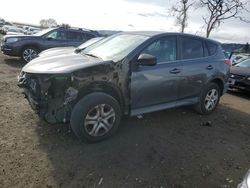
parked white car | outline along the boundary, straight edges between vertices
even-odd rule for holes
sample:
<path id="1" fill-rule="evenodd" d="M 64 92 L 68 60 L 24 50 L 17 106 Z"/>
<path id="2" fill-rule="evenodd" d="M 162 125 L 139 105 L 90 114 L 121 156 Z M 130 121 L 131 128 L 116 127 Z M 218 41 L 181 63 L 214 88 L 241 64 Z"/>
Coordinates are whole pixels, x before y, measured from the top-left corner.
<path id="1" fill-rule="evenodd" d="M 6 31 L 6 35 L 24 35 L 24 31 L 20 28 L 9 28 L 7 32 Z"/>
<path id="2" fill-rule="evenodd" d="M 243 181 L 242 180 L 242 184 L 241 182 L 237 187 L 238 188 L 250 188 L 250 170 L 249 170 L 246 175 Z"/>

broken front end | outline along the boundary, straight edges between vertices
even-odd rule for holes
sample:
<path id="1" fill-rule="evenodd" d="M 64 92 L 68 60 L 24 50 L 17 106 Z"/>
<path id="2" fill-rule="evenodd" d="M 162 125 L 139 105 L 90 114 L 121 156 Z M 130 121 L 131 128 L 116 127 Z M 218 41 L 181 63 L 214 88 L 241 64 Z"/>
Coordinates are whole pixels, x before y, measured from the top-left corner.
<path id="1" fill-rule="evenodd" d="M 25 96 L 28 100 L 32 108 L 39 116 L 39 117 L 52 124 L 57 123 L 64 123 L 69 122 L 70 118 L 71 111 L 74 105 L 74 101 L 77 97 L 79 91 L 73 87 L 73 81 L 70 75 L 59 75 L 37 74 L 33 74 L 29 73 L 21 72 L 18 78 L 18 86 L 23 88 L 23 92 Z"/>

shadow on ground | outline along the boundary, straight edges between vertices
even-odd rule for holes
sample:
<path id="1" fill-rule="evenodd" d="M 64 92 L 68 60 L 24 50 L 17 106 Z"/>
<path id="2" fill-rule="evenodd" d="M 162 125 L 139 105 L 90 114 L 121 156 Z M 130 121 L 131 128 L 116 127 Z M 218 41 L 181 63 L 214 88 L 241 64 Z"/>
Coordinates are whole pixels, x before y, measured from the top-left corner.
<path id="1" fill-rule="evenodd" d="M 21 68 L 26 64 L 19 58 L 15 58 L 7 57 L 9 58 L 5 58 L 4 61 L 6 64 L 12 67 L 17 68 Z"/>
<path id="2" fill-rule="evenodd" d="M 70 130 L 68 125 L 64 126 L 56 126 L 52 127 L 43 122 L 38 122 L 37 132 L 41 144 L 40 147 L 46 154 L 52 165 L 54 170 L 52 174 L 59 187 L 173 187 L 201 187 L 205 188 L 229 186 L 234 188 L 240 181 L 249 166 L 250 167 L 249 155 L 250 155 L 249 140 L 250 132 L 249 115 L 229 108 L 221 104 L 214 113 L 208 116 L 202 116 L 198 115 L 189 109 L 176 109 L 163 111 L 146 115 L 141 119 L 136 118 L 124 119 L 121 124 L 120 129 L 116 135 L 109 139 L 96 144 L 85 144 L 78 141 Z M 240 124 L 236 124 L 233 120 L 236 118 L 242 120 Z M 211 121 L 211 126 L 200 126 L 208 121 Z"/>
<path id="3" fill-rule="evenodd" d="M 227 94 L 228 92 L 228 94 L 236 96 L 250 100 L 250 92 L 237 90 L 228 90 Z"/>

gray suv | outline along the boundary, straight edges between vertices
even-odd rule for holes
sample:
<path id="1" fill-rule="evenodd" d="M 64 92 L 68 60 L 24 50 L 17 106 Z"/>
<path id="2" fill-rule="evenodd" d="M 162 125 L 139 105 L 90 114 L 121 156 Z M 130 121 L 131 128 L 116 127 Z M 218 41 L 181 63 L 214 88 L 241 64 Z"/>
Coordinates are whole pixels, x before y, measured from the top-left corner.
<path id="1" fill-rule="evenodd" d="M 58 28 L 54 28 L 46 29 L 33 35 L 9 35 L 4 36 L 2 42 L 1 47 L 1 51 L 5 54 L 11 56 L 15 56 L 20 57 L 26 62 L 30 61 L 37 56 L 38 53 L 42 51 L 50 48 L 57 47 L 74 46 L 76 47 L 90 39 L 99 36 L 99 35 L 96 31 L 79 29 L 80 28 L 70 28 L 60 27 Z"/>
<path id="2" fill-rule="evenodd" d="M 227 82 L 230 68 L 230 61 L 226 59 L 220 44 L 215 41 L 193 35 L 176 33 L 144 32 L 124 32 L 109 37 L 80 51 L 55 55 L 36 58 L 24 66 L 19 76 L 18 85 L 24 89 L 24 93 L 29 101 L 32 108 L 44 119 L 49 123 L 70 123 L 73 130 L 77 137 L 84 141 L 91 142 L 100 141 L 111 135 L 117 130 L 120 120 L 123 115 L 135 116 L 140 114 L 147 113 L 180 106 L 192 105 L 200 114 L 209 114 L 215 109 L 221 97 L 226 91 L 228 86 Z"/>

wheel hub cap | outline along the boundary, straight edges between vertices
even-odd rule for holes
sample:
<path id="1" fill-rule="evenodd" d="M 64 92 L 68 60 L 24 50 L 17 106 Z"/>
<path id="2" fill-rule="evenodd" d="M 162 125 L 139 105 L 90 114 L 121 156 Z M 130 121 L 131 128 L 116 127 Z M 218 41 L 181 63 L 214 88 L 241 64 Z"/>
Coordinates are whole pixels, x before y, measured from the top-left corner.
<path id="1" fill-rule="evenodd" d="M 26 49 L 23 53 L 23 59 L 27 62 L 31 61 L 33 59 L 37 56 L 37 52 L 35 50 L 31 49 Z"/>
<path id="2" fill-rule="evenodd" d="M 205 106 L 206 110 L 210 111 L 211 110 L 216 106 L 219 96 L 218 95 L 218 91 L 215 89 L 211 89 L 207 94 L 205 100 Z"/>
<path id="3" fill-rule="evenodd" d="M 102 136 L 109 132 L 113 126 L 115 121 L 115 112 L 113 108 L 109 105 L 105 104 L 99 104 L 89 110 L 85 118 L 84 123 L 84 127 L 87 133 L 92 136 Z"/>

